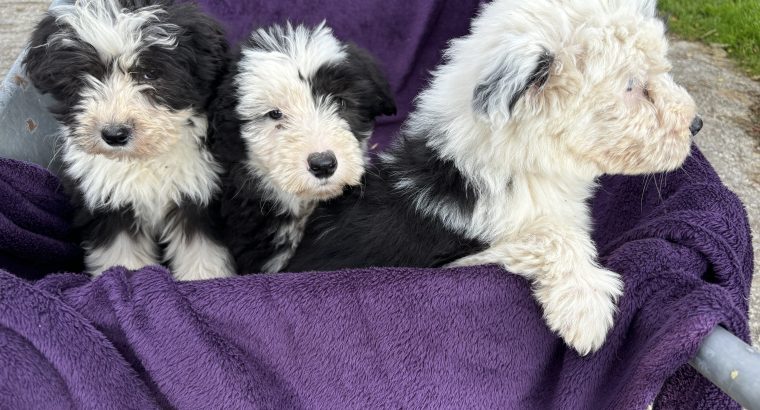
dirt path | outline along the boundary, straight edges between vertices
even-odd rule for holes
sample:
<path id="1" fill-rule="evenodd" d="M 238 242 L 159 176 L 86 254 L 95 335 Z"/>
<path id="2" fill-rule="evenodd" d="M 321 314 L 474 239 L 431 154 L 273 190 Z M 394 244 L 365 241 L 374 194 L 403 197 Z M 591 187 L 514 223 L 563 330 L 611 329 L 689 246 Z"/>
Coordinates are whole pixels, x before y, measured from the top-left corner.
<path id="1" fill-rule="evenodd" d="M 698 104 L 705 123 L 704 130 L 697 136 L 697 142 L 724 181 L 745 202 L 754 234 L 755 268 L 750 316 L 754 345 L 760 347 L 760 83 L 751 80 L 739 72 L 727 57 L 723 50 L 695 43 L 673 40 L 671 50 L 675 78 L 691 92 Z M 29 0 L 0 0 L 0 76 L 4 76 L 18 54 L 37 20 L 48 6 L 49 1 Z"/>
<path id="2" fill-rule="evenodd" d="M 674 64 L 674 78 L 687 88 L 696 101 L 705 124 L 703 129 L 696 138 L 697 143 L 728 187 L 738 194 L 747 208 L 753 233 L 753 240 L 755 268 L 750 305 L 750 322 L 755 347 L 760 345 L 760 83 L 752 80 L 737 70 L 722 49 L 684 41 L 673 41 L 671 45 L 671 59 Z"/>
<path id="3" fill-rule="evenodd" d="M 32 30 L 35 24 L 40 18 L 50 3 L 50 1 L 30 0 L 0 0 L 0 78 L 3 78 L 15 60 Z"/>

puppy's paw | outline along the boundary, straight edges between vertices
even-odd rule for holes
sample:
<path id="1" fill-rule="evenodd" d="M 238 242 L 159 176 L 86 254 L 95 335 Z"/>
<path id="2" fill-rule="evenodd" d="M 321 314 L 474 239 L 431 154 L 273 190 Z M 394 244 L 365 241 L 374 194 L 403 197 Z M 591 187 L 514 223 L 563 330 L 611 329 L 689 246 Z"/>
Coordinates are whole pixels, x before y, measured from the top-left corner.
<path id="1" fill-rule="evenodd" d="M 178 252 L 172 261 L 171 265 L 175 279 L 183 281 L 225 278 L 234 276 L 234 264 L 231 256 L 226 248 L 209 241 L 205 241 L 198 251 L 190 253 L 187 249 L 182 252 Z"/>
<path id="2" fill-rule="evenodd" d="M 131 270 L 136 270 L 151 265 L 157 265 L 161 262 L 155 257 L 153 248 L 142 243 L 126 241 L 120 237 L 107 247 L 100 247 L 87 250 L 85 257 L 85 264 L 89 273 L 93 276 L 99 276 L 109 269 L 115 266 L 121 266 Z"/>
<path id="3" fill-rule="evenodd" d="M 225 278 L 235 276 L 233 271 L 228 265 L 215 266 L 208 264 L 204 264 L 196 267 L 187 267 L 180 270 L 174 270 L 173 275 L 176 280 L 183 281 L 201 280 Z"/>
<path id="4" fill-rule="evenodd" d="M 544 310 L 544 316 L 550 329 L 559 334 L 564 341 L 581 355 L 585 355 L 599 349 L 604 342 L 609 331 L 613 326 L 615 314 L 617 310 L 616 302 L 622 294 L 623 284 L 618 274 L 608 270 L 593 267 L 584 272 L 574 272 L 572 276 L 561 279 L 548 284 L 538 284 L 535 293 Z"/>

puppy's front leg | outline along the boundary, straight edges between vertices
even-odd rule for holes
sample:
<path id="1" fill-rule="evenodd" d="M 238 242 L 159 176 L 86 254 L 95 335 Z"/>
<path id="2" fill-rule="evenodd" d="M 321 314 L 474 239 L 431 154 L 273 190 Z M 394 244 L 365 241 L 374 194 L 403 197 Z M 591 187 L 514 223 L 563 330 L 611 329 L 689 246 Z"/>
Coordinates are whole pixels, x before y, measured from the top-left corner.
<path id="1" fill-rule="evenodd" d="M 85 263 L 87 271 L 96 277 L 112 266 L 123 266 L 129 269 L 138 269 L 148 265 L 159 264 L 156 244 L 150 236 L 137 228 L 130 216 L 122 212 L 95 215 L 85 229 L 85 240 L 82 245 L 85 250 Z"/>
<path id="2" fill-rule="evenodd" d="M 169 264 L 174 276 L 178 280 L 198 280 L 229 277 L 234 276 L 233 260 L 228 250 L 214 237 L 212 227 L 204 209 L 189 206 L 176 209 L 169 215 L 168 222 L 162 235 L 162 241 L 165 245 L 165 259 Z"/>
<path id="3" fill-rule="evenodd" d="M 535 295 L 544 312 L 544 317 L 550 329 L 558 333 L 566 343 L 582 355 L 598 350 L 603 343 L 613 323 L 617 300 L 622 294 L 623 284 L 618 274 L 600 267 L 596 261 L 596 250 L 588 232 L 581 228 L 547 221 L 538 221 L 519 233 L 501 242 L 494 244 L 483 252 L 457 260 L 450 266 L 460 266 L 500 262 L 507 270 L 524 276 L 533 282 Z"/>

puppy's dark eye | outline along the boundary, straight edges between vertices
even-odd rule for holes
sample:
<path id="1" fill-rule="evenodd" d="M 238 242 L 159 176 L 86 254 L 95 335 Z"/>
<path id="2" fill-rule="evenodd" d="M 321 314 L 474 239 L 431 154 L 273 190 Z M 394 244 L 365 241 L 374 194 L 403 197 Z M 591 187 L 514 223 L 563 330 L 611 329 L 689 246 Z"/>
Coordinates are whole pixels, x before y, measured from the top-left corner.
<path id="1" fill-rule="evenodd" d="M 161 73 L 157 70 L 148 70 L 143 72 L 142 71 L 141 78 L 142 80 L 147 81 L 153 81 L 159 78 Z"/>
<path id="2" fill-rule="evenodd" d="M 267 113 L 267 116 L 272 119 L 274 120 L 278 120 L 282 118 L 283 115 L 281 111 L 276 109 Z"/>

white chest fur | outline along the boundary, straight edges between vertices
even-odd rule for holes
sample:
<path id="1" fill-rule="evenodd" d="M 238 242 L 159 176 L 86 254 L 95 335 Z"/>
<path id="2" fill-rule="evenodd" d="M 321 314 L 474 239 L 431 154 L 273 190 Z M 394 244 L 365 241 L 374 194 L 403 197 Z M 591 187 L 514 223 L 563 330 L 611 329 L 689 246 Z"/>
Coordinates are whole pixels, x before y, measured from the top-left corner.
<path id="1" fill-rule="evenodd" d="M 67 175 L 77 181 L 79 189 L 83 192 L 85 204 L 89 209 L 118 209 L 127 207 L 133 209 L 136 218 L 150 230 L 160 229 L 164 218 L 171 207 L 185 200 L 189 200 L 197 204 L 207 204 L 219 187 L 218 175 L 221 169 L 207 150 L 203 149 L 201 139 L 205 134 L 207 127 L 206 117 L 194 117 L 195 126 L 183 128 L 185 134 L 165 153 L 149 158 L 132 159 L 128 158 L 114 159 L 99 155 L 93 155 L 83 151 L 70 139 L 65 139 L 62 152 Z"/>

